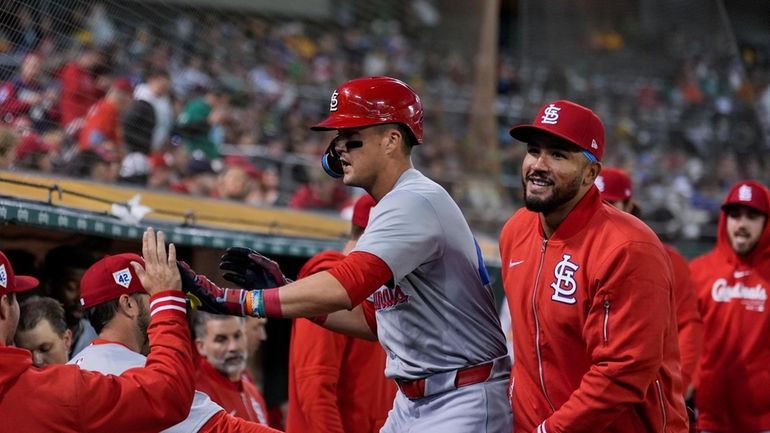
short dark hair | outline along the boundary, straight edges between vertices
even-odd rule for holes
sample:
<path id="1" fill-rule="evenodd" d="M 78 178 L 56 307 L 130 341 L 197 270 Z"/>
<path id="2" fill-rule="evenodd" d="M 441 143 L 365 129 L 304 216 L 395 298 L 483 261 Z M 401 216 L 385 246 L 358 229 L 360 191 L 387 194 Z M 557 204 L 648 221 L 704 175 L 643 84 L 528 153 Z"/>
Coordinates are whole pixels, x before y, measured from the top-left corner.
<path id="1" fill-rule="evenodd" d="M 18 331 L 26 331 L 34 328 L 43 319 L 47 320 L 57 335 L 62 336 L 67 329 L 64 310 L 61 304 L 53 298 L 37 296 L 33 296 L 23 301 L 20 305 L 20 319 L 18 327 Z"/>
<path id="2" fill-rule="evenodd" d="M 231 317 L 236 317 L 244 324 L 245 319 L 239 316 L 221 315 L 213 314 L 197 310 L 193 314 L 193 339 L 206 337 L 207 333 L 207 325 L 210 320 L 225 320 Z"/>
<path id="3" fill-rule="evenodd" d="M 119 299 L 114 299 L 109 301 L 99 304 L 89 308 L 84 311 L 85 318 L 88 319 L 90 323 L 93 327 L 97 334 L 101 333 L 104 328 L 115 316 L 118 310 L 118 303 Z M 133 293 L 128 295 L 133 298 L 138 302 L 140 302 L 138 299 L 141 294 L 139 293 Z"/>

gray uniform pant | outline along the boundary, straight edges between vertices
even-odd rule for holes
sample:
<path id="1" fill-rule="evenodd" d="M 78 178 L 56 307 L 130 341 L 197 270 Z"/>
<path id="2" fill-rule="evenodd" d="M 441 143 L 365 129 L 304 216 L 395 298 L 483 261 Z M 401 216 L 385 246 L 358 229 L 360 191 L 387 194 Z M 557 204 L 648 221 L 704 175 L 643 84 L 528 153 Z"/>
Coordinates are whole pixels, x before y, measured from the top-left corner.
<path id="1" fill-rule="evenodd" d="M 393 409 L 389 413 L 388 418 L 380 433 L 511 433 L 513 429 L 511 406 L 508 397 L 508 377 L 501 377 L 415 400 L 410 400 L 399 391 L 396 396 Z"/>

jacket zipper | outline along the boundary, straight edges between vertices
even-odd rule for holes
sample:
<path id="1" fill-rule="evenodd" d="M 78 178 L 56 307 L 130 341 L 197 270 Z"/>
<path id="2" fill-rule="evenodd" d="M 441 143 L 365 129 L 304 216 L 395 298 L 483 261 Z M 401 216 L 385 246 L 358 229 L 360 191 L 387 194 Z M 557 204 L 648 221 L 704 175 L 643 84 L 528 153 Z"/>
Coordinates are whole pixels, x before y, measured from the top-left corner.
<path id="1" fill-rule="evenodd" d="M 555 412 L 555 408 L 551 401 L 545 386 L 544 376 L 544 372 L 542 364 L 542 357 L 540 347 L 540 331 L 539 318 L 537 312 L 536 299 L 537 291 L 544 261 L 547 242 L 547 239 L 544 239 L 541 247 L 541 255 L 540 262 L 534 286 L 532 298 L 532 305 L 536 331 L 536 350 L 538 362 L 539 377 L 541 386 L 544 396 L 552 411 Z"/>
<path id="2" fill-rule="evenodd" d="M 655 381 L 659 398 L 662 416 L 662 428 L 661 432 L 665 432 L 667 424 L 667 414 L 664 401 L 663 395 L 662 386 L 659 379 Z"/>
<path id="3" fill-rule="evenodd" d="M 607 299 L 605 299 L 603 304 L 605 313 L 604 315 L 603 330 L 603 335 L 604 343 L 607 344 L 608 342 L 608 324 L 610 312 L 610 301 Z"/>

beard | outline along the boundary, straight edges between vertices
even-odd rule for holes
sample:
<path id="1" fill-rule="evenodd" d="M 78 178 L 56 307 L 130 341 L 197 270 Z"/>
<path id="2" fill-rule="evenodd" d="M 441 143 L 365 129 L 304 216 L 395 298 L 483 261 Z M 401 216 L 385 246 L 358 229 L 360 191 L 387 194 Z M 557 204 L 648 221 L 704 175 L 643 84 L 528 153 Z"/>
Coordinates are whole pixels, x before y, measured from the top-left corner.
<path id="1" fill-rule="evenodd" d="M 239 374 L 246 368 L 246 364 L 247 358 L 245 350 L 241 352 L 242 353 L 226 355 L 222 358 L 216 359 L 209 358 L 209 362 L 218 370 L 223 373 L 228 375 Z"/>
<path id="2" fill-rule="evenodd" d="M 555 184 L 552 187 L 551 195 L 544 198 L 535 197 L 527 195 L 527 183 L 526 176 L 522 175 L 522 182 L 525 206 L 530 211 L 548 214 L 556 210 L 574 198 L 579 192 L 581 183 L 581 179 L 578 175 L 569 183 L 562 187 Z"/>
<path id="3" fill-rule="evenodd" d="M 137 320 L 137 329 L 140 335 L 143 339 L 142 351 L 144 355 L 145 354 L 149 353 L 149 345 L 148 328 L 150 323 L 151 317 L 149 312 L 147 308 L 144 303 L 137 299 L 136 301 L 138 305 L 139 312 L 139 316 Z"/>

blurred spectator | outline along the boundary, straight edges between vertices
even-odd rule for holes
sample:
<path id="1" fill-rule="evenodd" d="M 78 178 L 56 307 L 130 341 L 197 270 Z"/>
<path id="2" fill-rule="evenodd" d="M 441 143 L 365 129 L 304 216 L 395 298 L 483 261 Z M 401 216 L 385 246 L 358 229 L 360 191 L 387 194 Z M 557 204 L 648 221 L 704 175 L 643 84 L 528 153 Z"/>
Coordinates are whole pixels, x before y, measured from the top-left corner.
<path id="1" fill-rule="evenodd" d="M 126 78 L 118 78 L 112 84 L 106 96 L 91 107 L 87 114 L 82 128 L 79 134 L 80 150 L 87 150 L 97 148 L 102 148 L 119 153 L 125 153 L 125 146 L 122 128 L 120 122 L 120 116 L 131 101 L 133 90 L 130 80 Z"/>
<path id="2" fill-rule="evenodd" d="M 152 136 L 155 124 L 155 116 L 153 107 L 149 102 L 141 100 L 132 100 L 122 113 L 120 120 L 127 154 L 122 160 L 120 172 L 120 177 L 122 182 L 145 185 L 150 171 L 149 156 L 152 145 Z"/>
<path id="3" fill-rule="evenodd" d="M 15 150 L 19 142 L 19 138 L 10 128 L 0 125 L 0 169 L 10 169 L 14 163 L 16 151 Z"/>
<path id="4" fill-rule="evenodd" d="M 248 353 L 248 344 L 245 332 L 245 319 L 241 317 L 219 316 L 197 311 L 194 317 L 195 341 L 200 355 L 195 388 L 205 393 L 215 402 L 222 406 L 228 413 L 250 421 L 267 424 L 267 414 L 264 399 L 246 372 L 246 365 Z"/>
<path id="5" fill-rule="evenodd" d="M 26 349 L 32 352 L 32 359 L 35 366 L 42 368 L 50 364 L 64 364 L 68 361 L 72 340 L 72 331 L 66 325 L 64 309 L 57 300 L 46 297 L 33 296 L 20 303 L 19 323 L 15 337 L 15 342 L 18 347 Z"/>
<path id="6" fill-rule="evenodd" d="M 80 281 L 84 273 L 95 261 L 94 256 L 84 248 L 73 245 L 62 245 L 52 249 L 46 254 L 41 274 L 50 296 L 59 301 L 64 308 L 67 327 L 71 330 L 73 341 L 69 356 L 77 353 L 90 343 L 96 336 L 95 330 L 84 316 L 80 301 Z"/>
<path id="7" fill-rule="evenodd" d="M 71 133 L 76 133 L 80 128 L 84 119 L 90 108 L 104 93 L 98 84 L 96 70 L 102 66 L 103 54 L 97 48 L 90 46 L 85 48 L 76 59 L 68 63 L 63 69 L 60 76 L 61 86 L 60 108 L 62 125 Z"/>
<path id="8" fill-rule="evenodd" d="M 110 150 L 99 148 L 79 152 L 67 166 L 67 173 L 71 176 L 100 183 L 111 184 L 115 183 L 119 179 L 120 162 L 119 158 Z"/>
<path id="9" fill-rule="evenodd" d="M 55 156 L 55 149 L 50 145 L 44 142 L 42 138 L 34 133 L 29 133 L 22 136 L 19 144 L 16 148 L 15 167 L 24 170 L 33 170 L 45 173 L 49 173 L 53 171 L 53 163 Z"/>
<path id="10" fill-rule="evenodd" d="M 250 204 L 260 205 L 262 201 L 262 192 L 260 186 L 260 172 L 245 158 L 237 156 L 230 156 L 225 161 L 225 167 L 219 177 L 215 191 L 211 195 L 211 197 L 240 201 Z"/>
<path id="11" fill-rule="evenodd" d="M 203 97 L 194 99 L 185 105 L 177 120 L 179 132 L 193 157 L 198 159 L 205 158 L 211 160 L 220 159 L 220 153 L 210 135 L 212 129 L 221 124 L 227 116 L 227 107 L 229 98 L 222 87 L 209 87 Z"/>
<path id="12" fill-rule="evenodd" d="M 186 171 L 182 180 L 172 185 L 171 190 L 175 192 L 187 194 L 195 196 L 210 196 L 216 187 L 217 179 L 216 174 L 208 161 L 204 160 L 194 159 L 190 160 Z"/>
<path id="13" fill-rule="evenodd" d="M 290 198 L 288 206 L 295 209 L 318 210 L 335 210 L 340 212 L 344 209 L 348 208 L 352 205 L 352 201 L 344 184 L 332 178 L 321 170 L 311 170 L 309 182 L 299 187 Z"/>
<path id="14" fill-rule="evenodd" d="M 27 116 L 33 120 L 37 130 L 47 129 L 47 124 L 56 121 L 59 114 L 56 110 L 56 93 L 46 89 L 41 79 L 43 60 L 38 54 L 27 54 L 22 61 L 18 76 L 0 87 L 0 116 L 4 122 L 10 124 L 19 116 Z"/>
<path id="15" fill-rule="evenodd" d="M 106 5 L 99 3 L 95 3 L 92 7 L 90 13 L 86 19 L 87 28 L 90 33 L 92 43 L 97 47 L 102 48 L 106 48 L 115 41 L 117 34 L 117 29 L 107 14 Z"/>
<path id="16" fill-rule="evenodd" d="M 154 110 L 155 125 L 153 129 L 152 138 L 152 150 L 158 150 L 169 140 L 175 117 L 174 109 L 172 104 L 170 95 L 171 83 L 170 75 L 166 70 L 154 68 L 147 73 L 144 83 L 138 85 L 134 92 L 134 99 L 150 102 Z"/>

